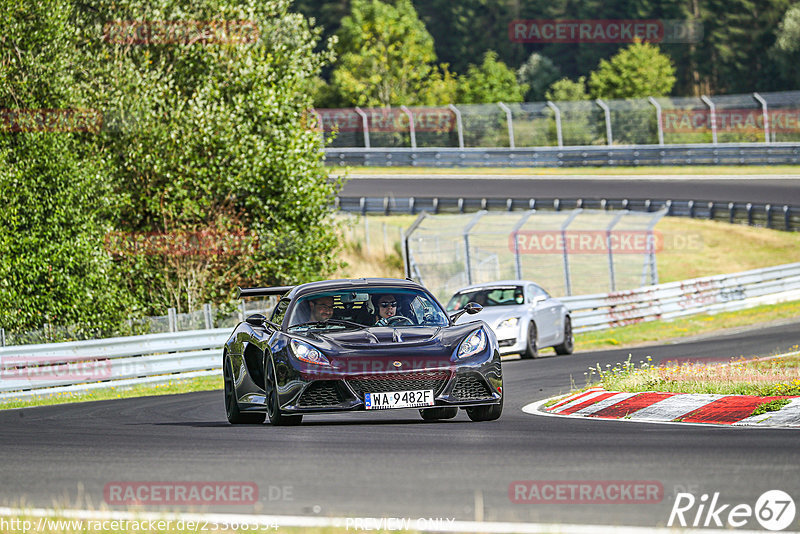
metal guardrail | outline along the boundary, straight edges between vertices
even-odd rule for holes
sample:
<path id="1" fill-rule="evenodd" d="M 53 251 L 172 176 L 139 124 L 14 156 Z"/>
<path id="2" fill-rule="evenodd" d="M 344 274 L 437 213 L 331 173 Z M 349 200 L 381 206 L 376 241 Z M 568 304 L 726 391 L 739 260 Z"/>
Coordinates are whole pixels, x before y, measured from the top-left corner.
<path id="1" fill-rule="evenodd" d="M 73 391 L 147 383 L 158 383 L 191 376 L 201 376 L 208 371 L 216 372 L 221 366 L 220 348 L 230 335 L 231 330 L 227 328 L 71 342 L 13 346 L 0 349 L 0 399 L 21 398 L 43 394 L 52 395 Z"/>
<path id="2" fill-rule="evenodd" d="M 652 199 L 599 199 L 553 198 L 468 198 L 446 197 L 336 197 L 335 202 L 336 209 L 351 213 L 389 215 L 393 214 L 444 213 L 469 213 L 481 211 L 524 211 L 534 209 L 538 211 L 564 211 L 578 208 L 587 209 L 622 210 L 654 212 L 666 209 L 668 216 L 716 220 L 733 224 L 744 224 L 788 231 L 800 231 L 800 211 L 788 205 L 779 205 L 741 202 L 727 202 L 692 200 Z"/>
<path id="3" fill-rule="evenodd" d="M 779 301 L 800 299 L 800 262 L 780 266 L 725 275 L 706 277 L 645 287 L 627 291 L 559 298 L 571 311 L 573 327 L 576 332 L 606 329 L 655 320 L 666 320 L 700 313 L 739 310 L 762 304 L 774 303 Z"/>
<path id="4" fill-rule="evenodd" d="M 458 167 L 572 167 L 619 166 L 734 165 L 767 165 L 800 164 L 800 143 L 787 142 L 766 144 L 746 143 L 718 144 L 585 146 L 509 148 L 432 148 L 428 147 L 408 148 L 325 148 L 326 164 L 333 166 L 383 166 Z"/>
<path id="5" fill-rule="evenodd" d="M 220 349 L 230 334 L 230 329 L 216 329 L 53 344 L 13 346 L 0 349 L 0 400 L 20 399 L 105 388 L 169 382 L 176 379 L 218 374 L 221 367 Z M 611 328 L 648 321 L 661 320 L 700 313 L 743 309 L 760 304 L 800 298 L 800 263 L 796 263 L 733 274 L 707 277 L 613 293 L 561 298 L 572 312 L 573 325 L 576 332 Z"/>

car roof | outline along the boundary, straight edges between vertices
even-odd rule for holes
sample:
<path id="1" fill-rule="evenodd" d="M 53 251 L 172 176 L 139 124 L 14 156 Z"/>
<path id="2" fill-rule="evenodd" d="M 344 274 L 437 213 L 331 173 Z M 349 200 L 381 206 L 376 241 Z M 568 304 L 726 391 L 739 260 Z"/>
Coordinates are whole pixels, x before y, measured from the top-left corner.
<path id="1" fill-rule="evenodd" d="M 422 285 L 410 280 L 387 278 L 361 278 L 357 279 L 340 279 L 312 282 L 296 286 L 283 297 L 293 299 L 303 295 L 320 291 L 335 290 L 364 289 L 375 287 L 389 287 L 401 289 L 421 289 L 428 292 Z"/>
<path id="2" fill-rule="evenodd" d="M 536 283 L 528 280 L 504 280 L 500 281 L 490 282 L 467 286 L 456 291 L 455 294 L 478 289 L 497 287 L 515 286 L 522 285 L 522 286 L 531 284 L 539 286 Z"/>

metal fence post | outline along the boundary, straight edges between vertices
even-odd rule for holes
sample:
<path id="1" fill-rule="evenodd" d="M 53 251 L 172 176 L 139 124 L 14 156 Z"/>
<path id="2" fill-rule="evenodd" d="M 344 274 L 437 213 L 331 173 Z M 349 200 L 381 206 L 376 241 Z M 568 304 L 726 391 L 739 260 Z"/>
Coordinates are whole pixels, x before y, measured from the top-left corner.
<path id="1" fill-rule="evenodd" d="M 567 296 L 571 296 L 571 284 L 570 273 L 566 232 L 568 227 L 572 222 L 584 209 L 575 209 L 561 226 L 561 234 L 563 246 L 563 268 L 564 272 L 565 288 Z"/>
<path id="2" fill-rule="evenodd" d="M 412 277 L 412 257 L 409 245 L 409 240 L 411 236 L 416 230 L 425 218 L 427 216 L 427 212 L 423 210 L 407 230 L 405 230 L 402 235 L 405 274 L 406 278 Z"/>
<path id="3" fill-rule="evenodd" d="M 610 147 L 613 143 L 612 136 L 612 127 L 611 123 L 610 110 L 606 103 L 599 98 L 595 100 L 595 101 L 602 110 L 603 110 L 605 118 L 607 141 L 607 143 Z"/>
<path id="4" fill-rule="evenodd" d="M 662 114 L 662 109 L 660 105 L 656 99 L 651 96 L 647 100 L 656 108 L 657 124 L 657 128 L 659 145 L 662 146 L 664 145 L 664 136 Z"/>
<path id="5" fill-rule="evenodd" d="M 514 241 L 515 269 L 517 279 L 523 279 L 522 272 L 521 259 L 519 249 L 518 232 L 527 221 L 535 212 L 535 210 L 529 210 L 523 216 L 514 226 L 512 230 L 512 237 Z"/>
<path id="6" fill-rule="evenodd" d="M 465 249 L 465 264 L 468 284 L 473 284 L 471 261 L 471 257 L 469 241 L 469 234 L 474 226 L 476 225 L 481 217 L 487 213 L 485 210 L 479 211 L 463 229 L 463 237 Z"/>
<path id="7" fill-rule="evenodd" d="M 716 111 L 715 106 L 711 99 L 705 95 L 703 95 L 699 98 L 708 106 L 710 113 L 710 119 L 712 135 L 712 142 L 714 145 L 718 144 L 717 131 Z"/>
<path id="8" fill-rule="evenodd" d="M 454 113 L 456 117 L 457 131 L 458 136 L 459 148 L 463 149 L 464 147 L 463 125 L 460 111 L 451 103 L 448 107 Z"/>
<path id="9" fill-rule="evenodd" d="M 6 343 L 6 339 L 5 332 L 4 328 L 0 328 L 0 347 L 5 347 Z"/>
<path id="10" fill-rule="evenodd" d="M 515 149 L 515 143 L 513 127 L 513 122 L 511 110 L 502 102 L 498 102 L 498 106 L 504 111 L 506 115 L 508 132 L 509 140 L 509 146 L 511 149 Z"/>
<path id="11" fill-rule="evenodd" d="M 409 120 L 409 128 L 411 148 L 416 149 L 417 147 L 414 121 L 412 112 L 405 105 L 401 105 L 401 110 L 405 112 Z"/>
<path id="12" fill-rule="evenodd" d="M 783 208 L 784 217 L 785 229 L 787 231 L 791 231 L 791 219 L 790 208 L 788 205 L 784 205 Z"/>
<path id="13" fill-rule="evenodd" d="M 203 307 L 205 327 L 207 329 L 212 329 L 213 327 L 211 303 L 206 303 Z"/>
<path id="14" fill-rule="evenodd" d="M 362 124 L 364 139 L 364 148 L 370 148 L 370 141 L 369 132 L 368 119 L 366 113 L 359 107 L 354 107 L 356 113 L 360 115 L 362 119 Z"/>
<path id="15" fill-rule="evenodd" d="M 621 210 L 620 213 L 615 216 L 606 228 L 606 242 L 608 254 L 609 275 L 610 285 L 610 291 L 612 292 L 616 291 L 615 274 L 613 258 L 612 235 L 613 229 L 624 216 L 628 214 L 628 210 Z"/>
<path id="16" fill-rule="evenodd" d="M 768 106 L 766 100 L 762 98 L 760 94 L 754 91 L 753 95 L 756 100 L 761 104 L 762 108 L 763 125 L 765 138 L 765 143 L 768 144 L 770 143 L 770 132 L 769 125 Z"/>
<path id="17" fill-rule="evenodd" d="M 246 303 L 244 299 L 242 299 L 239 304 L 239 317 L 242 322 L 245 320 L 246 312 Z"/>
<path id="18" fill-rule="evenodd" d="M 553 110 L 555 115 L 557 138 L 558 147 L 563 147 L 563 140 L 562 125 L 560 109 L 551 101 L 547 101 L 546 104 L 549 108 Z"/>
<path id="19" fill-rule="evenodd" d="M 177 325 L 177 316 L 175 308 L 168 308 L 168 316 L 169 332 L 178 332 Z"/>

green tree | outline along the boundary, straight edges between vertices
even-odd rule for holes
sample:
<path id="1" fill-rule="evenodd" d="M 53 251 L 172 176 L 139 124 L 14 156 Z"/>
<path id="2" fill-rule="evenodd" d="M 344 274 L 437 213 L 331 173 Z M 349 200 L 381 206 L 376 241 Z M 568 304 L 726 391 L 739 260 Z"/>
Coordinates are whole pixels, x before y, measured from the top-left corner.
<path id="1" fill-rule="evenodd" d="M 573 81 L 567 78 L 563 78 L 553 83 L 548 89 L 545 94 L 546 100 L 553 101 L 574 101 L 587 100 L 589 96 L 586 89 L 586 78 L 582 75 L 577 81 Z"/>
<path id="2" fill-rule="evenodd" d="M 462 75 L 459 79 L 459 88 L 458 99 L 460 103 L 471 104 L 502 102 L 522 102 L 528 89 L 528 85 L 519 83 L 513 70 L 504 64 L 492 50 L 484 55 L 482 63 L 478 66 L 470 65 L 466 75 Z"/>
<path id="3" fill-rule="evenodd" d="M 770 56 L 777 64 L 783 78 L 795 88 L 800 86 L 800 71 L 797 67 L 800 62 L 800 3 L 797 3 L 787 10 L 779 27 L 775 44 L 770 51 Z"/>
<path id="4" fill-rule="evenodd" d="M 548 87 L 560 78 L 560 69 L 555 65 L 551 59 L 538 53 L 533 53 L 523 65 L 517 70 L 517 78 L 520 84 L 526 84 L 529 88 L 525 96 L 525 101 L 539 101 L 543 100 Z"/>
<path id="5" fill-rule="evenodd" d="M 79 330 L 104 330 L 117 327 L 127 314 L 136 312 L 135 305 L 123 282 L 125 275 L 103 250 L 104 237 L 113 228 L 107 221 L 108 212 L 117 204 L 102 155 L 90 150 L 93 132 L 78 132 L 75 122 L 54 127 L 48 123 L 25 120 L 42 110 L 52 110 L 39 117 L 64 117 L 69 110 L 91 107 L 80 90 L 79 72 L 84 67 L 77 52 L 78 34 L 71 20 L 72 5 L 67 2 L 53 0 L 46 2 L 3 2 L 0 8 L 0 108 L 8 111 L 0 127 L 0 203 L 3 207 L 0 219 L 0 326 L 12 331 L 23 331 L 38 328 L 43 324 L 76 325 Z"/>
<path id="6" fill-rule="evenodd" d="M 421 105 L 445 104 L 451 102 L 455 92 L 455 82 L 446 65 L 437 66 L 433 40 L 418 16 L 410 0 L 398 0 L 394 5 L 376 0 L 353 0 L 351 14 L 344 19 L 337 35 L 339 39 L 337 50 L 339 57 L 330 82 L 343 101 L 360 106 Z"/>
<path id="7" fill-rule="evenodd" d="M 653 97 L 669 95 L 675 83 L 675 69 L 668 56 L 661 53 L 657 46 L 647 43 L 634 43 L 614 56 L 609 60 L 602 60 L 597 69 L 591 73 L 589 81 L 590 92 L 593 97 L 615 99 Z"/>
<path id="8" fill-rule="evenodd" d="M 118 257 L 119 263 L 141 276 L 128 279 L 132 289 L 156 312 L 168 305 L 184 310 L 197 308 L 205 301 L 223 302 L 229 300 L 236 284 L 290 284 L 321 278 L 336 267 L 337 242 L 330 207 L 338 184 L 329 182 L 322 158 L 322 142 L 318 134 L 305 128 L 305 112 L 312 106 L 310 90 L 323 65 L 331 56 L 329 49 L 314 53 L 319 34 L 302 15 L 288 12 L 289 0 L 204 0 L 187 7 L 174 0 L 157 0 L 144 7 L 136 0 L 104 0 L 81 12 L 80 26 L 87 41 L 87 55 L 95 60 L 95 67 L 86 80 L 88 90 L 110 118 L 95 147 L 108 157 L 123 206 L 115 223 L 121 231 L 140 237 L 162 236 L 180 250 L 204 235 L 213 241 L 206 250 L 169 254 L 160 246 L 150 253 Z M 206 45 L 189 40 L 166 45 L 160 43 L 138 46 L 92 41 L 92 36 L 102 35 L 107 20 L 213 21 L 219 19 L 253 22 L 256 38 Z"/>

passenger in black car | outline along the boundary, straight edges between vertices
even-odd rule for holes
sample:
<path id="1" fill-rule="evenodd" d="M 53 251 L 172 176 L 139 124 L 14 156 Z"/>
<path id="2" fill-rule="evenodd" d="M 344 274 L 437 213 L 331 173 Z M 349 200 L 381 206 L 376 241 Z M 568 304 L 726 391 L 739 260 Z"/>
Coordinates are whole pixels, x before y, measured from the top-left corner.
<path id="1" fill-rule="evenodd" d="M 377 315 L 375 324 L 378 326 L 387 326 L 390 318 L 397 315 L 397 308 L 398 304 L 395 296 L 390 294 L 381 294 L 373 297 L 373 303 L 375 307 Z"/>

